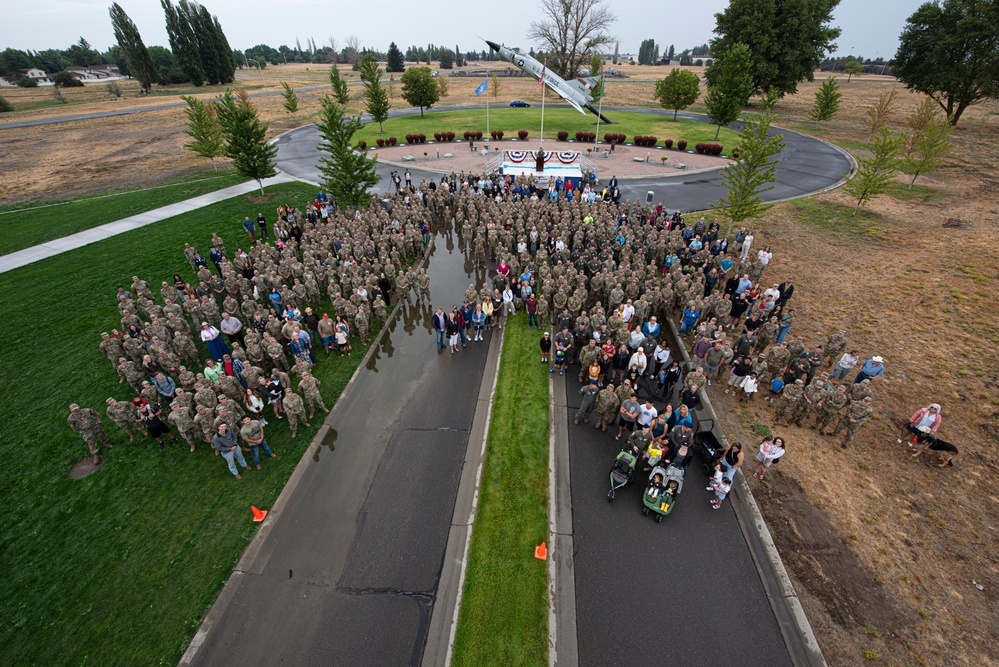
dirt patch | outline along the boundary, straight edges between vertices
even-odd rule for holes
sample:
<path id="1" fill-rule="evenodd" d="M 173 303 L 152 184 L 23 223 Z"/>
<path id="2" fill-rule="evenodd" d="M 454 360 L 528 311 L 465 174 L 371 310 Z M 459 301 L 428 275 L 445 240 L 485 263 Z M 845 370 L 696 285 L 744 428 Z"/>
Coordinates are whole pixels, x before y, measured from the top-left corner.
<path id="1" fill-rule="evenodd" d="M 72 479 L 81 479 L 86 477 L 100 469 L 103 464 L 103 459 L 101 459 L 101 463 L 97 465 L 94 465 L 92 456 L 89 456 L 74 463 L 69 472 L 68 476 Z"/>
<path id="2" fill-rule="evenodd" d="M 757 502 L 767 507 L 768 526 L 779 549 L 786 554 L 785 563 L 797 580 L 822 602 L 831 618 L 846 629 L 874 624 L 895 634 L 911 622 L 885 593 L 877 575 L 868 570 L 849 546 L 849 540 L 837 530 L 824 510 L 816 507 L 793 478 L 783 475 L 772 475 L 769 483 L 757 485 L 754 491 Z M 849 573 L 849 577 L 843 577 L 841 573 Z"/>

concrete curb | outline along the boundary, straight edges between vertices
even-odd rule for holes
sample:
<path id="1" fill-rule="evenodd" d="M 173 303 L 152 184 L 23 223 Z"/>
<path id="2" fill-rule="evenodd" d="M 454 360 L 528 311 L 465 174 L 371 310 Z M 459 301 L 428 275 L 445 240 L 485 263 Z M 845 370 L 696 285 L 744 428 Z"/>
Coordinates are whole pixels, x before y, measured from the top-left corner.
<path id="1" fill-rule="evenodd" d="M 794 667 L 826 667 L 826 662 L 809 622 L 749 486 L 741 470 L 734 478 L 734 492 L 731 499 L 733 508 L 779 626 L 790 658 Z M 703 390 L 701 394 L 702 412 L 708 414 L 714 423 L 713 432 L 721 445 L 728 447 L 728 442 L 707 392 Z M 666 318 L 671 343 L 680 350 L 687 367 L 691 368 L 690 356 L 678 333 L 675 323 L 670 318 Z"/>
<path id="2" fill-rule="evenodd" d="M 459 618 L 470 545 L 477 509 L 481 480 L 487 449 L 493 402 L 498 381 L 505 330 L 501 329 L 499 335 L 491 336 L 482 379 L 492 376 L 492 383 L 481 382 L 460 480 L 435 601 L 421 663 L 423 667 L 446 667 L 451 664 L 453 647 Z"/>
<path id="3" fill-rule="evenodd" d="M 221 592 L 204 618 L 178 664 L 182 667 L 195 664 L 201 648 L 220 620 L 239 589 L 240 580 L 244 574 L 261 574 L 271 554 L 267 538 L 282 511 L 301 482 L 312 459 L 313 446 L 333 445 L 328 439 L 332 430 L 331 425 L 344 403 L 343 399 L 349 392 L 388 332 L 391 324 L 401 312 L 401 299 L 392 309 L 378 334 L 371 344 L 321 426 L 303 453 L 292 474 L 282 489 L 259 530 L 243 553 Z M 431 242 L 416 268 L 425 267 L 434 246 Z"/>
<path id="4" fill-rule="evenodd" d="M 549 431 L 549 536 L 548 585 L 549 607 L 549 667 L 575 667 L 579 664 L 576 607 L 573 534 L 566 392 L 564 376 L 549 375 L 549 404 L 550 408 Z"/>

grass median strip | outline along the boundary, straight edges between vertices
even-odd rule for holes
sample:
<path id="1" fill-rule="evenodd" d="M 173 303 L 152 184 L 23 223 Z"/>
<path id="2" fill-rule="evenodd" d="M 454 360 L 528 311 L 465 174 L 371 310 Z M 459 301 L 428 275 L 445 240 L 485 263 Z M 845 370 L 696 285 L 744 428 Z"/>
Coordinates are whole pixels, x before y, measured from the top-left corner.
<path id="1" fill-rule="evenodd" d="M 508 320 L 488 439 L 488 446 L 482 477 L 452 658 L 453 665 L 547 665 L 548 640 L 547 563 L 534 558 L 534 547 L 547 539 L 549 416 L 548 373 L 540 361 L 537 330 L 527 328 L 525 315 L 521 314 Z"/>
<path id="2" fill-rule="evenodd" d="M 98 349 L 100 332 L 118 326 L 115 286 L 138 274 L 156 285 L 177 271 L 191 281 L 194 277 L 182 253 L 185 240 L 206 252 L 213 231 L 220 233 L 230 253 L 248 240 L 238 222 L 246 212 L 273 211 L 278 203 L 302 203 L 315 194 L 313 187 L 291 183 L 268 187 L 266 197 L 244 195 L 0 275 L 0 305 L 5 313 L 4 344 L 0 349 L 0 401 L 4 415 L 0 453 L 5 463 L 0 483 L 6 516 L 0 538 L 6 581 L 0 596 L 0 644 L 5 664 L 92 664 L 96 665 L 175 664 L 258 527 L 251 522 L 250 505 L 270 508 L 325 416 L 322 412 L 292 440 L 286 422 L 271 421 L 266 439 L 278 456 L 236 481 L 206 443 L 191 454 L 183 443 L 160 452 L 151 439 L 139 437 L 132 444 L 109 419 L 103 423 L 115 449 L 106 451 L 103 469 L 80 481 L 66 477 L 72 464 L 87 454 L 86 444 L 65 425 L 70 402 L 104 411 L 106 397 L 130 398 L 129 385 L 119 385 L 114 370 Z M 320 358 L 315 370 L 328 406 L 333 406 L 364 354 L 357 345 L 351 357 Z"/>
<path id="3" fill-rule="evenodd" d="M 4 231 L 0 241 L 0 255 L 9 253 L 151 210 L 242 183 L 247 179 L 230 172 L 216 175 L 210 169 L 167 181 L 149 189 L 112 191 L 79 200 L 71 200 L 47 206 L 53 202 L 43 200 L 16 206 L 0 206 L 0 226 Z M 256 211 L 251 211 L 249 205 L 235 222 L 242 220 L 242 214 L 255 217 Z M 272 218 L 274 206 L 269 210 Z"/>

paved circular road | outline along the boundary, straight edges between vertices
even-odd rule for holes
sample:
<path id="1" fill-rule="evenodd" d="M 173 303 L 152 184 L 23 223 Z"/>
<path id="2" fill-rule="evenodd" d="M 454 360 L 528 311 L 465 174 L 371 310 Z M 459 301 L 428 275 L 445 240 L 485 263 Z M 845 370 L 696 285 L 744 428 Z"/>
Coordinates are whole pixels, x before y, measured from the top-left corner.
<path id="1" fill-rule="evenodd" d="M 835 186 L 853 169 L 853 161 L 845 151 L 815 138 L 788 130 L 772 127 L 771 134 L 783 133 L 786 145 L 779 158 L 776 186 L 764 194 L 764 200 L 772 202 L 813 194 Z M 644 200 L 648 191 L 654 192 L 654 201 L 661 202 L 670 210 L 690 211 L 707 209 L 726 193 L 719 170 L 685 176 L 681 174 L 665 177 L 652 177 L 620 180 L 622 196 L 629 201 L 638 198 Z M 314 124 L 290 131 L 278 138 L 277 167 L 289 175 L 305 181 L 316 182 L 320 180 L 317 164 L 320 154 L 318 150 L 319 134 Z M 605 107 L 605 111 L 625 111 L 667 116 L 673 113 L 667 110 Z M 440 178 L 440 173 L 409 166 L 415 180 Z M 389 188 L 388 174 L 395 166 L 378 163 L 377 170 L 382 179 L 381 188 Z M 417 108 L 391 111 L 390 118 L 416 114 Z M 485 108 L 484 105 L 467 105 L 436 109 L 441 111 Z M 709 123 L 707 117 L 699 114 L 680 114 L 686 118 Z M 727 127 L 736 131 L 742 130 L 743 122 L 739 121 Z M 608 179 L 610 174 L 603 173 L 600 178 Z"/>

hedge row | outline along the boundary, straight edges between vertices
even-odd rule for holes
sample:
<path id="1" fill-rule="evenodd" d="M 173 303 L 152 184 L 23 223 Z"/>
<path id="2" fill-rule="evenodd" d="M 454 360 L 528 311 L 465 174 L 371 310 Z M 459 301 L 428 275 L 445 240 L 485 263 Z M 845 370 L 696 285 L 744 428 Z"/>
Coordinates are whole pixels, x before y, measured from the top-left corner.
<path id="1" fill-rule="evenodd" d="M 407 143 L 412 144 L 418 144 L 426 142 L 426 135 L 422 134 L 407 134 L 406 139 Z"/>
<path id="2" fill-rule="evenodd" d="M 711 143 L 699 143 L 694 146 L 697 153 L 705 155 L 711 155 L 718 156 L 722 154 L 723 150 L 723 145 Z"/>
<path id="3" fill-rule="evenodd" d="M 442 132 L 434 133 L 434 137 L 436 141 L 453 141 L 455 137 L 455 133 L 450 131 L 446 132 Z"/>

